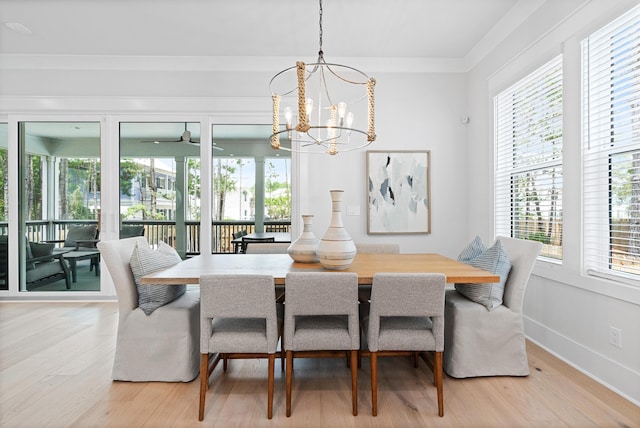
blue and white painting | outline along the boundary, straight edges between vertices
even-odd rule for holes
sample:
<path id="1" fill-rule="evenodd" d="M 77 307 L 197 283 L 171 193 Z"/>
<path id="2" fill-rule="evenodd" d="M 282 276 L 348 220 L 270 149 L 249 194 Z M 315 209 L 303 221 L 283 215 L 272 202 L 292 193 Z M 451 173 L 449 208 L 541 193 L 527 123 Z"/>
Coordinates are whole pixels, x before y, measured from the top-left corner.
<path id="1" fill-rule="evenodd" d="M 374 234 L 430 233 L 429 168 L 429 151 L 367 151 L 368 207 L 368 234 Z"/>

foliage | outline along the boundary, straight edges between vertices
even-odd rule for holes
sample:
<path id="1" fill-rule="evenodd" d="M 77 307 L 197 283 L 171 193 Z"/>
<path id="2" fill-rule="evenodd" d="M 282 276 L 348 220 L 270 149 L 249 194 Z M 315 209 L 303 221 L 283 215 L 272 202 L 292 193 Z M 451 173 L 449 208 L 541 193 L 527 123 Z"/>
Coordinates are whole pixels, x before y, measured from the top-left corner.
<path id="1" fill-rule="evenodd" d="M 69 207 L 70 211 L 68 219 L 90 219 L 94 217 L 94 215 L 88 207 L 83 193 L 80 188 L 81 187 L 76 187 L 70 197 L 70 202 Z"/>
<path id="2" fill-rule="evenodd" d="M 150 209 L 143 204 L 138 204 L 127 208 L 126 214 L 121 214 L 121 219 L 141 219 L 166 220 L 166 218 L 163 214 L 159 213 L 151 214 Z"/>
<path id="3" fill-rule="evenodd" d="M 144 170 L 143 166 L 136 162 L 130 159 L 123 159 L 120 163 L 120 190 L 121 194 L 128 196 L 133 196 L 133 187 L 134 180 L 138 179 L 143 174 Z"/>

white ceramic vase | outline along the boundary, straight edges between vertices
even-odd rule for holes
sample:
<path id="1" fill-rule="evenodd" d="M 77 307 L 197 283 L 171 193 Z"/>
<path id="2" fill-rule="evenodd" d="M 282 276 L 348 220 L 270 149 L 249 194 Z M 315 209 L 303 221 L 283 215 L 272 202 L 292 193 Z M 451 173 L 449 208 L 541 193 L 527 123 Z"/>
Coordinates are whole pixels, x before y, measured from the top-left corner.
<path id="1" fill-rule="evenodd" d="M 320 262 L 324 268 L 334 270 L 342 270 L 348 268 L 353 261 L 356 255 L 356 247 L 351 237 L 344 227 L 342 220 L 342 203 L 344 192 L 341 190 L 331 190 L 332 210 L 331 222 L 327 230 L 321 239 L 318 248 L 318 254 Z"/>
<path id="2" fill-rule="evenodd" d="M 299 237 L 288 247 L 287 252 L 292 259 L 297 262 L 307 263 L 318 262 L 318 256 L 317 251 L 320 240 L 315 236 L 311 229 L 313 215 L 302 215 L 303 225 L 303 231 Z"/>

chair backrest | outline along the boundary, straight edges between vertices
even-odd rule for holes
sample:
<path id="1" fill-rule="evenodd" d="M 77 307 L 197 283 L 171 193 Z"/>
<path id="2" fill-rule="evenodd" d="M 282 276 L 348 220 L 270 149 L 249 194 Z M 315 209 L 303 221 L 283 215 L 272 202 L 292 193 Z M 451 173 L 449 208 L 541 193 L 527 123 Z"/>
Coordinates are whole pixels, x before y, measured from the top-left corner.
<path id="1" fill-rule="evenodd" d="M 278 337 L 278 330 L 274 279 L 271 275 L 215 274 L 200 276 L 200 308 L 201 330 L 201 352 L 209 352 L 208 345 L 211 334 L 211 319 L 218 317 L 225 318 L 264 318 L 266 322 L 266 330 L 269 352 L 276 352 Z"/>
<path id="2" fill-rule="evenodd" d="M 433 325 L 432 330 L 435 339 L 436 351 L 444 350 L 444 310 L 446 278 L 444 274 L 438 273 L 378 273 L 373 276 L 369 317 L 369 337 L 370 345 L 377 349 L 377 340 L 379 329 L 380 317 L 404 316 L 411 317 L 430 317 Z"/>
<path id="3" fill-rule="evenodd" d="M 232 234 L 234 239 L 240 238 L 248 234 L 247 230 L 245 229 L 238 231 Z"/>
<path id="4" fill-rule="evenodd" d="M 288 243 L 264 243 L 248 243 L 245 250 L 245 253 L 250 254 L 287 254 L 287 249 L 292 244 Z"/>
<path id="5" fill-rule="evenodd" d="M 267 243 L 271 242 L 275 242 L 275 237 L 253 238 L 255 237 L 242 236 L 242 241 L 245 242 Z"/>
<path id="6" fill-rule="evenodd" d="M 399 253 L 399 244 L 395 243 L 386 243 L 368 244 L 356 243 L 357 253 Z"/>
<path id="7" fill-rule="evenodd" d="M 532 271 L 538 256 L 542 248 L 542 244 L 536 241 L 532 241 L 500 236 L 496 237 L 501 243 L 512 265 L 505 286 L 503 300 L 503 304 L 514 312 L 518 313 L 522 312 L 525 291 Z"/>
<path id="8" fill-rule="evenodd" d="M 358 285 L 358 274 L 345 272 L 293 272 L 287 274 L 285 281 L 285 290 L 286 294 L 284 335 L 285 349 L 290 348 L 295 326 L 295 317 L 301 315 L 348 315 L 349 330 L 352 340 L 353 349 L 359 349 Z"/>
<path id="9" fill-rule="evenodd" d="M 118 299 L 119 309 L 121 318 L 138 306 L 138 294 L 137 289 L 129 263 L 132 254 L 136 244 L 143 246 L 148 246 L 147 240 L 143 237 L 133 237 L 119 240 L 101 241 L 97 244 L 101 257 L 105 264 L 114 283 Z"/>
<path id="10" fill-rule="evenodd" d="M 70 225 L 65 236 L 64 247 L 75 247 L 77 240 L 92 240 L 98 238 L 98 224 L 90 224 L 88 225 Z"/>

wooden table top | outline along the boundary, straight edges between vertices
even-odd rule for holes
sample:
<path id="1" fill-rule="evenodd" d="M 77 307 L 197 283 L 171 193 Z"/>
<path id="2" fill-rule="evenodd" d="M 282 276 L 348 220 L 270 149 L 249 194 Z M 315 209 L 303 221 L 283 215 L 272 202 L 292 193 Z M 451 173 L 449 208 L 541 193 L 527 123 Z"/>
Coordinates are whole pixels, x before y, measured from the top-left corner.
<path id="1" fill-rule="evenodd" d="M 206 274 L 264 274 L 273 275 L 275 284 L 284 286 L 286 274 L 290 272 L 302 272 L 306 271 L 357 272 L 360 285 L 372 284 L 373 274 L 380 272 L 443 273 L 446 277 L 448 283 L 474 283 L 499 282 L 499 276 L 438 254 L 358 254 L 350 267 L 342 271 L 327 271 L 318 263 L 296 263 L 286 254 L 210 254 L 196 256 L 167 269 L 143 276 L 140 282 L 146 284 L 198 284 L 200 276 Z"/>

